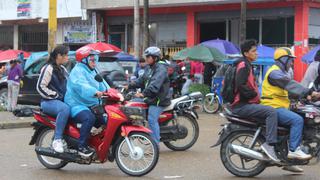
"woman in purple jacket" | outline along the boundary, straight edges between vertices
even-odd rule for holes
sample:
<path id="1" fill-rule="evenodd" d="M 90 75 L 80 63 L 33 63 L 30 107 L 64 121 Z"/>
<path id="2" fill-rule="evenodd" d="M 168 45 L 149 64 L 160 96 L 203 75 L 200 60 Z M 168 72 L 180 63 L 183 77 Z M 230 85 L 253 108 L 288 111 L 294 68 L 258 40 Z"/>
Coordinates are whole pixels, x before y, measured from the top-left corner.
<path id="1" fill-rule="evenodd" d="M 10 63 L 11 68 L 10 69 L 8 75 L 8 101 L 7 110 L 9 111 L 13 111 L 16 109 L 18 96 L 19 95 L 20 85 L 20 81 L 23 75 L 22 67 L 17 62 L 17 60 L 11 60 Z"/>

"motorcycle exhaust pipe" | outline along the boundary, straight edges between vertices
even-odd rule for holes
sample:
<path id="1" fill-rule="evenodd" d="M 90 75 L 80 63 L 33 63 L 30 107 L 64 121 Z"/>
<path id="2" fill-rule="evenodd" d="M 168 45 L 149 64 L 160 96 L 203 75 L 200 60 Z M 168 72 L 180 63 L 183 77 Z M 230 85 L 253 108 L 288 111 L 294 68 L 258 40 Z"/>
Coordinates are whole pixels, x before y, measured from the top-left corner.
<path id="1" fill-rule="evenodd" d="M 240 155 L 250 158 L 262 161 L 270 161 L 270 159 L 263 154 L 253 150 L 237 145 L 231 144 L 229 146 L 232 152 L 233 152 Z"/>
<path id="2" fill-rule="evenodd" d="M 70 162 L 76 162 L 81 158 L 76 154 L 68 153 L 64 152 L 66 153 L 58 153 L 54 151 L 54 150 L 50 148 L 36 147 L 35 150 L 38 155 L 40 155 L 56 158 Z"/>

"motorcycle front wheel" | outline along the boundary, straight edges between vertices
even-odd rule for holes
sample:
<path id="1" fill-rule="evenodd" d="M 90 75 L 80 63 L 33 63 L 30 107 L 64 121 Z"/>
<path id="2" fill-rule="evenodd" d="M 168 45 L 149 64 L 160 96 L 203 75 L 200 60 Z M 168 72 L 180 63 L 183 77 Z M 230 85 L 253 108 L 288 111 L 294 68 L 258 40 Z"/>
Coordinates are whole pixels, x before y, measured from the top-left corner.
<path id="1" fill-rule="evenodd" d="M 210 93 L 206 95 L 203 101 L 203 108 L 205 111 L 206 112 L 212 114 L 217 113 L 221 108 L 221 106 L 220 101 L 218 96 L 212 93 Z"/>
<path id="2" fill-rule="evenodd" d="M 199 136 L 199 126 L 197 121 L 195 118 L 188 114 L 185 114 L 177 116 L 177 118 L 167 123 L 167 127 L 168 126 L 176 125 L 174 123 L 181 125 L 179 126 L 184 126 L 187 130 L 187 136 L 183 139 L 179 139 L 171 141 L 165 141 L 164 144 L 170 149 L 174 151 L 184 151 L 192 147 L 196 142 Z"/>
<path id="3" fill-rule="evenodd" d="M 230 147 L 231 144 L 238 145 L 247 148 L 249 148 L 250 144 L 251 143 L 254 136 L 254 132 L 248 131 L 246 132 L 236 132 L 232 134 L 221 144 L 220 151 L 220 157 L 222 162 L 224 166 L 228 171 L 236 176 L 241 177 L 253 177 L 258 175 L 263 172 L 266 167 L 266 165 L 263 161 L 247 158 L 233 152 L 232 151 Z M 262 149 L 260 147 L 263 143 L 264 142 L 262 138 L 258 137 L 252 149 L 253 150 L 260 152 L 262 152 Z"/>
<path id="4" fill-rule="evenodd" d="M 52 129 L 47 128 L 43 130 L 42 130 L 38 137 L 35 145 L 37 146 L 35 147 L 47 148 L 51 148 L 51 144 L 53 140 L 54 136 L 54 130 Z M 59 159 L 37 154 L 37 157 L 41 164 L 47 168 L 50 169 L 60 169 L 67 165 L 69 163 Z"/>
<path id="5" fill-rule="evenodd" d="M 123 172 L 131 176 L 142 176 L 148 173 L 153 170 L 156 165 L 158 161 L 159 155 L 159 151 L 158 146 L 155 141 L 151 138 L 149 134 L 140 132 L 134 132 L 127 136 L 134 150 L 133 154 L 129 148 L 127 141 L 123 138 L 119 144 L 116 148 L 115 158 L 118 166 Z"/>

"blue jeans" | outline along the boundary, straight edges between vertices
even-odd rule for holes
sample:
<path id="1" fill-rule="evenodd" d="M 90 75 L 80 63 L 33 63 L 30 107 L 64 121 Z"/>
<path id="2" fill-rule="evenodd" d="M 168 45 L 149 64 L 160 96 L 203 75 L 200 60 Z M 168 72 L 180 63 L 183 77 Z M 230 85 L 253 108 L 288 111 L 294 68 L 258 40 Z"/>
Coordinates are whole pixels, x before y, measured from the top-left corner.
<path id="1" fill-rule="evenodd" d="M 66 124 L 67 124 L 70 112 L 70 107 L 65 103 L 59 100 L 43 100 L 41 103 L 41 108 L 43 111 L 45 113 L 52 116 L 56 117 L 56 126 L 55 130 L 54 139 L 61 139 L 63 138 L 63 134 Z"/>
<path id="2" fill-rule="evenodd" d="M 294 152 L 299 145 L 300 145 L 302 137 L 303 127 L 304 123 L 304 119 L 299 115 L 287 109 L 283 108 L 278 108 L 277 111 L 278 116 L 278 120 L 279 124 L 287 126 L 290 126 L 290 132 L 289 149 L 290 151 Z"/>
<path id="3" fill-rule="evenodd" d="M 158 120 L 164 108 L 159 106 L 150 105 L 149 107 L 148 114 L 148 120 L 149 126 L 152 131 L 151 136 L 156 142 L 158 145 L 160 141 L 160 129 L 159 125 Z"/>
<path id="4" fill-rule="evenodd" d="M 78 147 L 80 148 L 87 147 L 87 140 L 90 134 L 91 129 L 94 125 L 96 121 L 95 115 L 89 110 L 85 110 L 81 111 L 71 120 L 75 123 L 80 123 L 82 124 L 80 130 L 80 135 Z"/>
<path id="5" fill-rule="evenodd" d="M 277 143 L 277 132 L 278 122 L 277 111 L 273 108 L 269 106 L 265 106 L 260 104 L 245 104 L 243 105 L 239 105 L 233 108 L 232 111 L 235 115 L 236 114 L 241 117 L 255 120 L 261 123 L 261 122 L 265 122 L 266 124 L 266 142 L 271 145 Z"/>

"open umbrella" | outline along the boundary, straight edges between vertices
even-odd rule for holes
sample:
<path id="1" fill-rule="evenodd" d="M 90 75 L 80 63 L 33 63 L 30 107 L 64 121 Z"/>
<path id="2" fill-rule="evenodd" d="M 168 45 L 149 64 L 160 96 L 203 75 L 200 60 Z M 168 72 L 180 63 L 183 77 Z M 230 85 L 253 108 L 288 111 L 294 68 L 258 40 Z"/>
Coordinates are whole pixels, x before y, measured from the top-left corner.
<path id="1" fill-rule="evenodd" d="M 226 57 L 218 50 L 219 49 L 206 47 L 202 45 L 198 45 L 191 48 L 187 51 L 187 58 L 191 59 L 190 60 L 206 62 L 218 61 L 222 62 Z"/>
<path id="2" fill-rule="evenodd" d="M 98 43 L 93 43 L 85 45 L 85 46 L 93 48 L 93 49 L 104 53 L 115 52 L 121 52 L 122 50 L 115 46 L 111 44 L 109 44 L 102 42 L 96 42 Z"/>
<path id="3" fill-rule="evenodd" d="M 302 61 L 308 64 L 312 63 L 313 62 L 317 52 L 320 50 L 320 45 L 319 45 L 315 47 L 310 51 L 302 57 Z"/>
<path id="4" fill-rule="evenodd" d="M 24 57 L 24 58 L 28 58 L 30 55 L 30 53 L 24 51 L 18 50 L 7 50 L 0 53 L 0 61 L 8 61 L 13 60 L 18 58 L 20 57 L 18 57 L 20 53 L 23 53 Z"/>
<path id="5" fill-rule="evenodd" d="M 207 47 L 211 48 L 215 48 L 219 50 L 219 51 L 225 55 L 231 55 L 240 54 L 240 51 L 238 47 L 231 42 L 224 40 L 218 39 L 214 39 L 216 40 L 211 40 L 203 42 L 201 44 Z"/>
<path id="6" fill-rule="evenodd" d="M 261 44 L 261 46 L 260 44 L 257 48 L 258 56 L 258 58 L 272 58 L 273 60 L 274 54 L 275 49 L 267 46 L 265 46 Z"/>
<path id="7" fill-rule="evenodd" d="M 186 48 L 174 54 L 172 58 L 174 60 L 185 60 L 187 57 L 187 53 L 190 48 Z"/>

